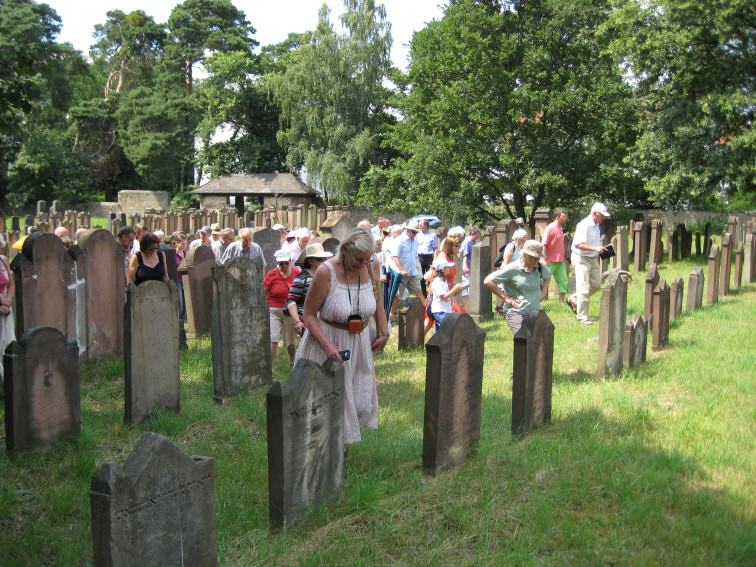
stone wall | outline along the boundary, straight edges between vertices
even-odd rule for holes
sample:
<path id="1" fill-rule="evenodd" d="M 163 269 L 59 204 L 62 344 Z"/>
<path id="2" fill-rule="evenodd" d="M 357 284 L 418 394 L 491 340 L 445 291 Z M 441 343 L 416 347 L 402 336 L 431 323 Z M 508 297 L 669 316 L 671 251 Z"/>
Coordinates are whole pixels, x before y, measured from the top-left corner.
<path id="1" fill-rule="evenodd" d="M 118 192 L 118 202 L 122 211 L 128 215 L 139 213 L 140 214 L 149 209 L 158 209 L 169 210 L 171 200 L 169 192 L 164 191 L 132 190 L 123 190 Z"/>

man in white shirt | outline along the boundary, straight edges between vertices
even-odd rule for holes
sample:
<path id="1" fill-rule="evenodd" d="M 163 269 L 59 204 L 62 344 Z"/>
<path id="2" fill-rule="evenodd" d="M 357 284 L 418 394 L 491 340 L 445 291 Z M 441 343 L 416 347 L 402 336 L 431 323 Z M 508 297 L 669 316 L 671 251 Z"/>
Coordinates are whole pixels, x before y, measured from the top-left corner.
<path id="1" fill-rule="evenodd" d="M 253 229 L 246 227 L 239 229 L 239 235 L 240 239 L 230 243 L 225 250 L 221 262 L 223 265 L 233 258 L 241 256 L 247 257 L 253 259 L 257 257 L 261 258 L 262 264 L 261 279 L 263 278 L 266 270 L 266 263 L 264 258 L 264 254 L 261 248 L 258 244 L 253 242 Z"/>
<path id="2" fill-rule="evenodd" d="M 611 215 L 602 203 L 597 202 L 592 205 L 590 214 L 579 222 L 576 227 L 571 250 L 571 261 L 575 269 L 576 287 L 575 294 L 567 298 L 567 303 L 576 315 L 578 321 L 586 325 L 593 324 L 589 317 L 590 296 L 601 287 L 601 278 L 599 252 L 602 252 L 600 224 Z"/>

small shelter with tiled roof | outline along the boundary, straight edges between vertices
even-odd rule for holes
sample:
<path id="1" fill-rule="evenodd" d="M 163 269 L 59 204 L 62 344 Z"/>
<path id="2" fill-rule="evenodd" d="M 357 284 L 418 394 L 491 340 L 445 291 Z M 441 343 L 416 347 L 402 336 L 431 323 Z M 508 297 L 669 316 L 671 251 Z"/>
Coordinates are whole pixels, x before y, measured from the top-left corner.
<path id="1" fill-rule="evenodd" d="M 200 204 L 202 208 L 219 209 L 233 205 L 243 214 L 245 204 L 255 203 L 264 206 L 278 207 L 284 205 L 288 207 L 300 205 L 307 206 L 319 200 L 316 191 L 304 183 L 297 177 L 290 173 L 263 173 L 261 174 L 235 174 L 219 176 L 202 185 L 189 193 L 200 195 Z M 229 197 L 234 197 L 233 201 Z"/>

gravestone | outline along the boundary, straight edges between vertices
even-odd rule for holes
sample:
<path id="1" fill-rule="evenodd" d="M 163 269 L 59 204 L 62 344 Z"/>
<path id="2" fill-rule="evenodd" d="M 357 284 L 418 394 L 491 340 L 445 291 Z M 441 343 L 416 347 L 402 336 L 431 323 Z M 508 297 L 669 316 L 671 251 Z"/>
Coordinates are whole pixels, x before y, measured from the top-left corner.
<path id="1" fill-rule="evenodd" d="M 426 376 L 423 445 L 422 457 L 424 471 L 433 475 L 463 462 L 477 448 L 480 435 L 483 368 L 485 339 L 486 333 L 478 327 L 469 315 L 462 313 L 452 313 L 445 317 L 438 332 L 426 344 Z"/>
<path id="2" fill-rule="evenodd" d="M 662 261 L 662 232 L 663 224 L 661 220 L 655 219 L 651 221 L 650 251 L 649 258 L 650 263 L 660 264 Z"/>
<path id="3" fill-rule="evenodd" d="M 707 305 L 712 305 L 717 303 L 719 295 L 720 261 L 720 252 L 716 244 L 711 244 L 708 260 L 707 271 Z"/>
<path id="4" fill-rule="evenodd" d="M 90 497 L 94 567 L 155 567 L 174 566 L 217 567 L 215 515 L 215 474 L 213 460 L 207 457 L 187 455 L 167 439 L 155 433 L 145 433 L 122 467 L 112 463 L 103 464 L 92 477 Z"/>
<path id="5" fill-rule="evenodd" d="M 212 269 L 215 264 L 215 256 L 210 247 L 205 245 L 200 245 L 188 251 L 185 257 L 186 274 L 182 276 L 184 288 L 188 328 L 188 335 L 194 337 L 210 332 L 211 328 L 212 280 Z"/>
<path id="6" fill-rule="evenodd" d="M 631 321 L 627 322 L 626 325 L 623 343 L 623 366 L 627 369 L 637 367 L 644 363 L 646 359 L 647 337 L 647 324 L 643 317 L 638 315 L 634 315 Z"/>
<path id="7" fill-rule="evenodd" d="M 398 320 L 398 350 L 407 350 L 422 347 L 424 343 L 424 327 L 425 323 L 424 318 L 425 310 L 423 304 L 415 297 L 407 297 L 399 311 Z"/>
<path id="8" fill-rule="evenodd" d="M 37 217 L 41 217 L 42 215 L 47 213 L 47 202 L 43 200 L 39 200 L 37 201 L 36 210 L 36 215 Z"/>
<path id="9" fill-rule="evenodd" d="M 704 286 L 704 276 L 703 269 L 699 267 L 692 270 L 689 275 L 687 300 L 686 307 L 689 312 L 702 307 Z"/>
<path id="10" fill-rule="evenodd" d="M 344 240 L 353 231 L 353 225 L 347 216 L 342 214 L 338 214 L 328 217 L 320 226 L 319 233 L 326 239 L 330 238 L 334 238 L 340 241 Z"/>
<path id="11" fill-rule="evenodd" d="M 672 283 L 670 287 L 670 319 L 674 320 L 680 317 L 683 307 L 683 303 L 684 283 L 682 278 L 676 278 Z"/>
<path id="12" fill-rule="evenodd" d="M 623 366 L 623 359 L 624 339 L 627 304 L 627 276 L 620 271 L 615 269 L 609 272 L 602 286 L 602 294 L 600 306 L 599 339 L 597 377 L 601 378 L 607 376 L 620 374 Z"/>
<path id="13" fill-rule="evenodd" d="M 599 257 L 599 262 L 600 270 L 601 274 L 608 272 L 610 268 L 610 264 L 611 258 L 603 258 Z M 611 242 L 607 234 L 601 234 L 601 247 L 607 247 Z"/>
<path id="14" fill-rule="evenodd" d="M 79 351 L 75 341 L 65 338 L 58 328 L 46 327 L 37 327 L 27 331 L 19 341 L 14 341 L 8 346 L 4 355 L 5 436 L 7 450 L 11 452 L 30 449 L 48 444 L 69 436 L 78 436 L 80 429 L 80 398 Z"/>
<path id="15" fill-rule="evenodd" d="M 269 507 L 270 525 L 276 529 L 284 528 L 302 518 L 310 508 L 337 498 L 343 490 L 344 478 L 344 366 L 330 358 L 320 366 L 309 360 L 300 358 L 296 362 L 288 382 L 275 381 L 266 395 L 267 417 Z"/>
<path id="16" fill-rule="evenodd" d="M 732 261 L 732 256 L 731 252 L 732 248 L 732 238 L 730 233 L 724 233 L 722 237 L 721 248 L 719 284 L 719 296 L 721 297 L 729 295 L 730 289 L 731 267 Z"/>
<path id="17" fill-rule="evenodd" d="M 492 270 L 490 246 L 482 243 L 474 244 L 472 249 L 469 293 L 468 306 L 468 312 L 475 322 L 478 323 L 489 320 L 493 317 L 492 306 L 492 295 L 489 289 L 483 283 L 485 278 Z"/>
<path id="18" fill-rule="evenodd" d="M 617 228 L 616 233 L 613 239 L 616 255 L 611 259 L 613 268 L 617 268 L 623 271 L 628 271 L 629 267 L 628 231 L 627 227 L 621 226 Z"/>
<path id="19" fill-rule="evenodd" d="M 693 233 L 687 229 L 685 225 L 681 223 L 681 249 L 682 259 L 688 259 L 691 255 L 692 251 L 693 237 Z"/>
<path id="20" fill-rule="evenodd" d="M 745 236 L 744 253 L 743 282 L 746 284 L 756 281 L 756 246 L 754 246 L 754 236 L 756 233 L 748 231 Z"/>
<path id="21" fill-rule="evenodd" d="M 269 312 L 265 290 L 262 285 L 263 273 L 262 258 L 235 257 L 225 264 L 213 268 L 212 332 L 211 336 L 213 368 L 214 394 L 218 398 L 237 395 L 243 388 L 271 383 L 272 377 L 272 367 Z"/>
<path id="22" fill-rule="evenodd" d="M 266 270 L 269 270 L 276 266 L 276 262 L 274 256 L 275 252 L 281 248 L 281 235 L 279 231 L 268 228 L 261 228 L 253 231 L 253 241 L 261 247 L 265 261 Z"/>
<path id="23" fill-rule="evenodd" d="M 335 238 L 329 237 L 322 241 L 322 244 L 325 251 L 336 255 L 340 242 L 339 240 Z"/>
<path id="24" fill-rule="evenodd" d="M 540 310 L 525 315 L 521 328 L 514 336 L 513 382 L 512 403 L 512 432 L 517 435 L 523 435 L 551 420 L 552 371 L 554 344 L 554 326 L 544 311 Z"/>
<path id="25" fill-rule="evenodd" d="M 14 231 L 20 232 L 20 221 L 19 217 L 15 216 L 11 217 L 11 230 Z"/>
<path id="26" fill-rule="evenodd" d="M 53 200 L 50 209 L 50 214 L 53 215 L 59 214 L 63 213 L 64 209 L 64 208 L 61 201 L 56 199 L 57 200 Z"/>
<path id="27" fill-rule="evenodd" d="M 660 280 L 653 293 L 652 318 L 651 324 L 652 330 L 652 348 L 656 350 L 664 348 L 668 343 L 669 328 L 670 308 L 670 289 L 665 280 Z"/>
<path id="28" fill-rule="evenodd" d="M 122 353 L 123 347 L 125 280 L 122 248 L 109 231 L 102 229 L 87 230 L 80 238 L 79 245 L 84 252 L 79 261 L 80 271 L 87 281 L 85 302 L 86 307 L 87 327 L 86 340 L 88 359 L 93 360 Z"/>
<path id="29" fill-rule="evenodd" d="M 125 320 L 125 422 L 130 423 L 142 421 L 160 408 L 178 412 L 180 407 L 178 290 L 174 282 L 147 281 L 137 286 L 130 284 L 127 289 Z"/>
<path id="30" fill-rule="evenodd" d="M 694 235 L 695 247 L 695 252 L 696 256 L 700 256 L 702 254 L 701 239 L 701 235 L 699 231 L 696 231 Z"/>
<path id="31" fill-rule="evenodd" d="M 652 307 L 653 293 L 659 281 L 659 277 L 656 263 L 651 263 L 649 266 L 649 271 L 645 279 L 644 308 L 644 318 L 648 324 L 652 317 Z"/>
<path id="32" fill-rule="evenodd" d="M 711 236 L 711 225 L 708 221 L 704 228 L 704 238 L 703 245 L 704 243 L 704 248 L 703 252 L 705 256 L 709 257 L 710 252 L 712 243 Z"/>
<path id="33" fill-rule="evenodd" d="M 646 264 L 646 248 L 644 222 L 642 221 L 636 221 L 633 225 L 633 244 L 634 266 L 634 270 L 637 272 L 641 272 L 645 270 Z"/>
<path id="34" fill-rule="evenodd" d="M 735 265 L 735 272 L 734 281 L 732 286 L 735 290 L 741 287 L 743 280 L 744 249 L 744 244 L 741 242 L 738 246 L 736 250 L 735 256 L 736 260 Z"/>

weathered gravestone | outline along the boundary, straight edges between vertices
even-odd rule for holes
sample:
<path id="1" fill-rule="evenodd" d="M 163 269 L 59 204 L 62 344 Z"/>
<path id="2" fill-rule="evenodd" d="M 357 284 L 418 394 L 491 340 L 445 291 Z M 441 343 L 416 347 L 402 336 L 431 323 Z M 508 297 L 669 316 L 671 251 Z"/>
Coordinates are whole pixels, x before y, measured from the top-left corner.
<path id="1" fill-rule="evenodd" d="M 662 232 L 663 224 L 661 220 L 653 219 L 651 223 L 650 251 L 649 258 L 649 263 L 660 264 L 662 261 Z"/>
<path id="2" fill-rule="evenodd" d="M 422 457 L 424 471 L 435 476 L 445 469 L 461 463 L 477 448 L 480 436 L 481 408 L 485 331 L 478 327 L 469 315 L 462 313 L 452 313 L 445 317 L 438 332 L 426 344 L 426 374 L 423 449 Z"/>
<path id="3" fill-rule="evenodd" d="M 735 272 L 734 281 L 732 287 L 736 289 L 740 288 L 742 284 L 743 278 L 744 250 L 744 244 L 741 242 L 738 246 L 735 253 Z"/>
<path id="4" fill-rule="evenodd" d="M 424 343 L 424 316 L 425 310 L 423 304 L 415 297 L 408 297 L 404 301 L 402 306 L 399 311 L 398 320 L 398 350 L 407 350 L 422 347 Z"/>
<path id="5" fill-rule="evenodd" d="M 722 237 L 719 282 L 719 296 L 721 297 L 729 295 L 730 289 L 732 258 L 731 249 L 732 251 L 732 238 L 730 233 L 724 233 Z"/>
<path id="6" fill-rule="evenodd" d="M 200 245 L 188 251 L 185 258 L 186 273 L 182 276 L 184 289 L 188 327 L 188 335 L 195 337 L 210 332 L 211 326 L 212 280 L 212 269 L 215 264 L 215 256 L 210 247 L 205 245 Z"/>
<path id="7" fill-rule="evenodd" d="M 616 255 L 611 258 L 611 264 L 612 268 L 617 268 L 623 271 L 628 271 L 629 267 L 628 231 L 626 227 L 622 226 L 617 228 L 616 234 L 613 239 Z"/>
<path id="8" fill-rule="evenodd" d="M 748 231 L 745 236 L 744 253 L 743 283 L 747 284 L 756 281 L 756 248 L 754 240 L 756 233 Z"/>
<path id="9" fill-rule="evenodd" d="M 39 200 L 37 201 L 36 210 L 36 215 L 37 217 L 41 217 L 42 215 L 47 213 L 47 202 L 43 200 Z"/>
<path id="10" fill-rule="evenodd" d="M 26 332 L 20 340 L 12 342 L 7 348 L 4 356 L 5 432 L 7 451 L 16 451 L 29 449 L 51 443 L 67 436 L 78 436 L 80 429 L 80 403 L 79 352 L 75 341 L 68 339 L 57 329 L 50 327 L 37 327 Z"/>
<path id="11" fill-rule="evenodd" d="M 704 276 L 703 269 L 699 267 L 692 270 L 689 275 L 687 300 L 686 305 L 686 310 L 691 311 L 701 308 L 703 300 L 704 280 Z"/>
<path id="12" fill-rule="evenodd" d="M 253 241 L 261 247 L 265 261 L 266 270 L 269 270 L 276 266 L 276 262 L 274 256 L 275 252 L 281 248 L 281 234 L 278 230 L 274 230 L 270 228 L 260 228 L 253 231 Z"/>
<path id="13" fill-rule="evenodd" d="M 137 286 L 133 284 L 128 285 L 125 318 L 125 422 L 131 423 L 143 420 L 159 409 L 180 410 L 178 289 L 173 282 L 147 281 Z"/>
<path id="14" fill-rule="evenodd" d="M 665 280 L 660 280 L 653 293 L 652 312 L 652 319 L 651 323 L 652 329 L 652 348 L 656 350 L 664 348 L 668 343 L 669 328 L 670 308 L 670 289 Z"/>
<path id="15" fill-rule="evenodd" d="M 123 352 L 123 346 L 125 281 L 123 255 L 122 249 L 109 231 L 102 229 L 87 230 L 78 242 L 84 253 L 79 257 L 79 271 L 86 279 L 86 305 L 87 331 L 86 335 L 88 359 L 92 360 L 104 357 L 117 355 Z"/>
<path id="16" fill-rule="evenodd" d="M 719 295 L 718 286 L 719 286 L 720 268 L 720 252 L 716 244 L 711 243 L 710 250 L 708 257 L 707 274 L 707 305 L 712 305 L 717 303 Z"/>
<path id="17" fill-rule="evenodd" d="M 309 508 L 337 498 L 342 491 L 344 479 L 344 366 L 328 358 L 321 366 L 307 359 L 298 359 L 288 382 L 275 381 L 266 396 L 267 416 L 269 505 L 269 518 L 272 528 L 284 528 L 302 518 Z"/>
<path id="18" fill-rule="evenodd" d="M 215 567 L 217 563 L 215 516 L 215 475 L 213 459 L 187 455 L 167 439 L 155 433 L 145 433 L 122 467 L 110 462 L 101 466 L 92 478 L 90 496 L 94 567 L 161 567 L 168 566 Z"/>
<path id="19" fill-rule="evenodd" d="M 711 236 L 711 223 L 707 222 L 704 228 L 703 253 L 704 255 L 708 257 L 710 253 L 712 243 Z"/>
<path id="20" fill-rule="evenodd" d="M 695 246 L 695 252 L 696 256 L 700 256 L 702 254 L 701 239 L 701 235 L 699 231 L 696 231 L 694 236 Z"/>
<path id="21" fill-rule="evenodd" d="M 670 287 L 670 319 L 673 320 L 679 318 L 682 312 L 683 305 L 684 283 L 682 278 L 676 278 L 672 283 Z"/>
<path id="22" fill-rule="evenodd" d="M 213 267 L 212 347 L 214 393 L 217 398 L 237 395 L 243 388 L 271 383 L 272 378 L 269 313 L 265 290 L 262 285 L 263 273 L 262 258 L 237 257 L 230 260 L 225 265 Z"/>
<path id="23" fill-rule="evenodd" d="M 652 316 L 652 311 L 653 293 L 659 281 L 659 277 L 656 263 L 651 263 L 649 266 L 649 271 L 645 279 L 644 302 L 644 318 L 648 324 L 651 320 Z"/>
<path id="24" fill-rule="evenodd" d="M 492 305 L 492 294 L 485 286 L 483 282 L 485 278 L 491 271 L 491 260 L 490 245 L 479 243 L 474 245 L 472 249 L 468 306 L 468 312 L 475 322 L 479 323 L 493 318 Z"/>
<path id="25" fill-rule="evenodd" d="M 646 250 L 644 221 L 636 221 L 633 225 L 633 244 L 634 266 L 634 270 L 637 272 L 642 272 L 646 266 Z"/>
<path id="26" fill-rule="evenodd" d="M 611 375 L 616 375 L 621 372 L 623 365 L 624 338 L 627 306 L 627 275 L 619 270 L 611 270 L 608 274 L 602 286 L 602 294 L 600 308 L 599 347 L 599 355 L 597 373 L 599 378 Z"/>
<path id="27" fill-rule="evenodd" d="M 340 214 L 329 216 L 320 226 L 319 232 L 322 234 L 323 238 L 334 238 L 340 241 L 344 240 L 353 231 L 353 225 L 347 216 Z"/>
<path id="28" fill-rule="evenodd" d="M 624 338 L 623 366 L 627 369 L 637 367 L 644 363 L 646 359 L 647 337 L 647 326 L 646 322 L 642 316 L 635 315 L 630 322 L 626 323 Z"/>
<path id="29" fill-rule="evenodd" d="M 340 244 L 340 240 L 335 238 L 330 237 L 322 241 L 322 244 L 325 251 L 331 253 L 335 255 Z"/>
<path id="30" fill-rule="evenodd" d="M 554 326 L 544 311 L 540 311 L 527 313 L 520 329 L 514 336 L 513 384 L 512 403 L 512 433 L 519 435 L 523 435 L 551 420 L 551 401 L 554 340 Z"/>

